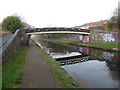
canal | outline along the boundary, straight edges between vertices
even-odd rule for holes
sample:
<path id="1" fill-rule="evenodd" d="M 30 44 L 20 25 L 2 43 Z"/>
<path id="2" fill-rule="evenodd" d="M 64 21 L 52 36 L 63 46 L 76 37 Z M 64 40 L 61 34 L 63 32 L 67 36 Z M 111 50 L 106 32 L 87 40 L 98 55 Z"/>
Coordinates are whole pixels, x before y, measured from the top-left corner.
<path id="1" fill-rule="evenodd" d="M 33 39 L 40 44 L 43 48 L 52 58 L 56 59 L 57 62 L 59 62 L 61 67 L 76 81 L 82 86 L 85 88 L 118 88 L 120 83 L 120 78 L 119 80 L 120 74 L 120 73 L 118 70 L 118 69 L 120 62 L 120 54 L 116 53 L 118 52 L 107 51 L 99 49 L 92 48 L 80 46 L 74 45 L 70 45 L 66 44 L 58 43 L 49 42 L 41 40 L 40 39 L 38 35 L 34 36 L 32 36 L 32 40 Z M 66 58 L 70 56 L 74 56 L 74 57 L 70 58 Z M 75 56 L 76 55 L 76 58 Z"/>

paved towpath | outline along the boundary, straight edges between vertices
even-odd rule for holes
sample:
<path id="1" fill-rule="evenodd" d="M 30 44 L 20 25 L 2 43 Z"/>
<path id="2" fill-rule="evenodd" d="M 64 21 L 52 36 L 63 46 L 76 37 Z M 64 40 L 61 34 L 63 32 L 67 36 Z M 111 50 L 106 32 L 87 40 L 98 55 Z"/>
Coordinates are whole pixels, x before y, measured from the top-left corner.
<path id="1" fill-rule="evenodd" d="M 60 86 L 59 82 L 55 76 L 49 71 L 49 67 L 43 57 L 40 53 L 39 49 L 37 48 L 39 47 L 35 47 L 37 46 L 33 44 L 31 40 L 30 42 L 30 46 L 27 53 L 25 66 L 24 69 L 22 81 L 20 85 L 21 88 L 60 88 Z"/>
<path id="2" fill-rule="evenodd" d="M 2 52 L 3 48 L 5 48 L 6 45 L 5 44 L 8 40 L 9 42 L 9 40 L 12 36 L 14 34 L 8 34 L 6 35 L 2 36 L 4 37 L 0 37 L 0 58 L 2 56 Z"/>
<path id="3" fill-rule="evenodd" d="M 13 34 L 8 34 L 6 35 L 0 38 L 2 38 L 2 45 L 3 45 L 10 39 Z M 1 47 L 1 46 L 0 45 L 0 47 Z"/>

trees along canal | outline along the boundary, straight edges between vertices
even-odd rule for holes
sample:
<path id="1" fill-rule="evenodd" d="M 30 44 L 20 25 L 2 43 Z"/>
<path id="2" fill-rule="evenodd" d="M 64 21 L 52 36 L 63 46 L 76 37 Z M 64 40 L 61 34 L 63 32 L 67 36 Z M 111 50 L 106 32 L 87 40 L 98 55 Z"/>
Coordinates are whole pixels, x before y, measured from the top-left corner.
<path id="1" fill-rule="evenodd" d="M 2 23 L 2 25 L 3 29 L 7 30 L 13 33 L 18 29 L 22 28 L 23 27 L 22 23 L 20 19 L 20 17 L 16 16 L 9 16 L 5 18 L 4 19 Z"/>

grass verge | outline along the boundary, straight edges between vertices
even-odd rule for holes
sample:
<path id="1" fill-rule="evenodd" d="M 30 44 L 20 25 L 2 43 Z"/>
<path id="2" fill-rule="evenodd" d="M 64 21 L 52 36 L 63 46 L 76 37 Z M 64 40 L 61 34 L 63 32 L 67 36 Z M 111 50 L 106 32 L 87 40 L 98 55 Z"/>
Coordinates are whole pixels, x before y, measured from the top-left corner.
<path id="1" fill-rule="evenodd" d="M 24 63 L 25 65 L 25 60 L 26 54 L 28 47 L 24 47 L 22 48 L 14 55 L 7 61 L 4 63 L 2 70 L 2 88 L 19 88 L 19 84 L 21 81 L 23 69 Z"/>
<path id="2" fill-rule="evenodd" d="M 0 62 L 0 89 L 2 89 L 2 62 Z M 2 61 L 1 57 L 0 56 L 0 61 Z"/>
<path id="3" fill-rule="evenodd" d="M 47 62 L 47 63 L 50 67 L 50 71 L 57 77 L 60 82 L 60 83 L 63 87 L 64 88 L 80 88 L 79 84 L 75 81 L 73 80 L 71 76 L 66 73 L 65 70 L 60 67 L 60 64 L 53 59 L 42 49 L 37 45 L 35 41 L 32 40 L 37 46 L 39 48 L 40 52 L 43 56 Z"/>
<path id="4" fill-rule="evenodd" d="M 120 45 L 118 44 L 113 44 L 99 43 L 82 43 L 82 41 L 75 41 L 71 40 L 67 41 L 69 40 L 59 39 L 46 39 L 44 40 L 51 41 L 55 41 L 68 43 L 79 44 L 85 45 L 89 45 L 101 47 L 114 48 L 120 48 Z"/>
<path id="5" fill-rule="evenodd" d="M 111 44 L 99 43 L 88 43 L 88 45 L 98 46 L 102 47 L 115 48 L 120 48 L 120 45 L 118 44 Z"/>

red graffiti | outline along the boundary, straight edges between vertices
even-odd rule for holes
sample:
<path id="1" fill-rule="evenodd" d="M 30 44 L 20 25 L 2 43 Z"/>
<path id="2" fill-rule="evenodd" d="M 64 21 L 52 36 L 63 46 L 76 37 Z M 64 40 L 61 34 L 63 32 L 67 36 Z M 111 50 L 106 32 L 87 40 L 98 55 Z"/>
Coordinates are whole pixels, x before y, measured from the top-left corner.
<path id="1" fill-rule="evenodd" d="M 120 40 L 120 35 L 116 35 L 116 40 Z"/>

